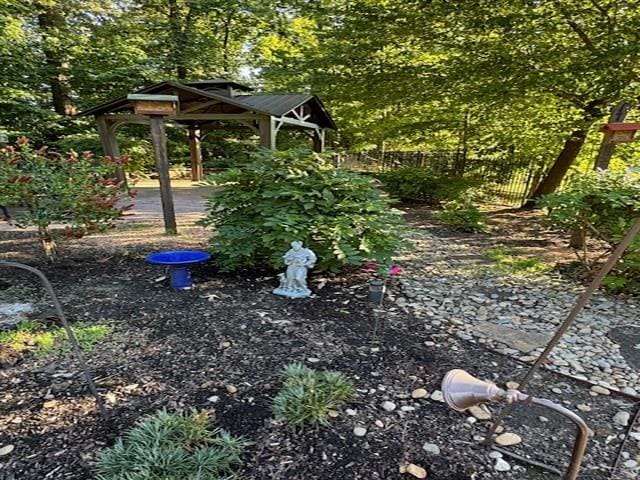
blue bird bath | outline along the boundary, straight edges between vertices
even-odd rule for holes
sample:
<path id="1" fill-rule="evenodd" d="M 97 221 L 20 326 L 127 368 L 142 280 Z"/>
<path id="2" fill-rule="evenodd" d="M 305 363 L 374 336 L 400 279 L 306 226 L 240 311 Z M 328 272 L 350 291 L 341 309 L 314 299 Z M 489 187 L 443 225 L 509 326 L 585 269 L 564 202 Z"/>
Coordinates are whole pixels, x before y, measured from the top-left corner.
<path id="1" fill-rule="evenodd" d="M 205 261 L 210 258 L 210 254 L 204 251 L 190 250 L 178 250 L 161 252 L 148 255 L 146 259 L 149 263 L 167 266 L 170 268 L 170 286 L 175 289 L 183 290 L 192 288 L 193 284 L 191 277 L 190 270 L 191 265 Z"/>

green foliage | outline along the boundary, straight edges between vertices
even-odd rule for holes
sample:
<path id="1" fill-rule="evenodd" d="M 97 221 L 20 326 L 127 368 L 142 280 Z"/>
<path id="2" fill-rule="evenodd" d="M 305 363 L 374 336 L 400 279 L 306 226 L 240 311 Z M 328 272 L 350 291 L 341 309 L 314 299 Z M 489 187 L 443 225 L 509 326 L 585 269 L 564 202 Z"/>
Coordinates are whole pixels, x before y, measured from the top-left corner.
<path id="1" fill-rule="evenodd" d="M 193 412 L 189 414 L 170 414 L 163 409 L 154 415 L 146 418 L 121 438 L 117 439 L 114 446 L 100 452 L 96 465 L 99 480 L 222 480 L 230 478 L 241 463 L 241 455 L 248 442 L 231 436 L 227 433 L 209 428 L 210 420 L 207 412 Z"/>
<path id="2" fill-rule="evenodd" d="M 16 351 L 32 351 L 39 355 L 46 355 L 54 353 L 65 353 L 71 349 L 66 332 L 63 327 L 55 327 L 31 320 L 22 320 L 15 330 L 0 332 L 0 345 L 5 345 Z M 78 322 L 71 327 L 82 350 L 91 350 L 105 337 L 111 333 L 112 329 L 109 325 Z"/>
<path id="3" fill-rule="evenodd" d="M 542 274 L 550 271 L 551 267 L 538 258 L 534 257 L 526 257 L 518 254 L 518 252 L 500 246 L 485 251 L 484 254 L 486 258 L 496 263 L 493 270 L 499 273 L 503 273 L 517 275 L 533 275 Z"/>
<path id="4" fill-rule="evenodd" d="M 387 261 L 404 242 L 399 235 L 403 222 L 397 212 L 392 210 L 368 178 L 332 167 L 322 156 L 306 150 L 275 151 L 261 148 L 247 164 L 207 178 L 207 183 L 218 186 L 206 203 L 207 216 L 199 223 L 216 229 L 210 243 L 218 263 L 223 270 L 260 266 L 266 263 L 275 268 L 282 266 L 282 255 L 289 247 L 290 241 L 301 240 L 318 255 L 318 268 L 336 270 L 345 265 L 360 265 L 364 259 Z"/>
<path id="5" fill-rule="evenodd" d="M 72 151 L 66 156 L 47 151 L 46 146 L 36 150 L 31 147 L 28 140 L 23 137 L 18 142 L 18 149 L 10 146 L 0 151 L 0 204 L 21 206 L 26 208 L 13 220 L 22 227 L 33 226 L 38 227 L 38 232 L 47 256 L 51 259 L 55 258 L 55 243 L 49 229 L 52 224 L 65 224 L 65 236 L 79 238 L 88 234 L 115 227 L 114 221 L 121 216 L 125 208 L 117 203 L 125 198 L 126 194 L 123 186 L 113 181 L 117 167 L 127 159 L 105 159 L 98 161 L 89 152 L 79 155 Z"/>
<path id="6" fill-rule="evenodd" d="M 454 200 L 446 203 L 443 209 L 437 213 L 437 217 L 442 224 L 449 229 L 472 233 L 484 233 L 488 231 L 486 223 L 486 215 L 466 197 L 459 200 Z"/>
<path id="7" fill-rule="evenodd" d="M 606 171 L 575 175 L 566 190 L 543 197 L 541 205 L 548 208 L 547 223 L 552 226 L 563 230 L 568 234 L 576 230 L 583 232 L 586 239 L 594 239 L 603 242 L 611 251 L 618 244 L 640 215 L 640 172 L 631 169 L 622 172 Z M 621 278 L 631 285 L 640 282 L 640 238 L 636 237 L 623 256 L 622 260 L 616 267 L 614 277 L 607 282 L 614 288 L 622 287 Z M 581 252 L 577 250 L 578 256 L 585 265 L 590 268 L 592 261 L 585 251 Z"/>
<path id="8" fill-rule="evenodd" d="M 428 168 L 414 167 L 405 167 L 378 174 L 376 175 L 384 184 L 384 189 L 392 196 L 407 201 L 419 201 L 438 206 L 441 202 L 451 201 L 456 199 L 468 190 L 479 185 L 478 181 L 474 179 L 451 176 L 444 176 L 436 174 Z"/>
<path id="9" fill-rule="evenodd" d="M 356 391 L 350 381 L 342 373 L 325 371 L 320 372 L 310 369 L 300 363 L 294 363 L 285 367 L 283 371 L 283 387 L 274 400 L 274 410 L 277 419 L 282 420 L 293 425 L 300 425 L 307 423 L 314 425 L 329 425 L 329 412 L 341 408 L 343 404 L 351 399 Z"/>

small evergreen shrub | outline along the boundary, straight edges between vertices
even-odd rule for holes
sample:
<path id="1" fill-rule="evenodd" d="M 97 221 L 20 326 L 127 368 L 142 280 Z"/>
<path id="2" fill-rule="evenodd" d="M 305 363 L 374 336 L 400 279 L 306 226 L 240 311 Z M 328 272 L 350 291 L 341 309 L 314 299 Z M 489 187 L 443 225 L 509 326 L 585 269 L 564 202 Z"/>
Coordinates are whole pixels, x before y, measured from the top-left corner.
<path id="1" fill-rule="evenodd" d="M 587 253 L 586 244 L 591 240 L 597 240 L 608 247 L 608 251 L 612 251 L 640 216 L 640 172 L 633 169 L 621 172 L 605 171 L 582 173 L 573 176 L 567 189 L 543 197 L 539 204 L 548 209 L 546 223 L 569 234 L 576 231 L 582 232 L 586 241 L 584 250 L 576 249 L 577 256 L 589 270 L 601 259 L 593 259 Z M 640 236 L 637 236 L 624 254 L 612 273 L 604 283 L 605 287 L 618 291 L 640 291 Z"/>
<path id="2" fill-rule="evenodd" d="M 392 209 L 368 178 L 335 168 L 320 155 L 307 150 L 277 151 L 262 149 L 252 155 L 250 161 L 240 166 L 207 178 L 207 184 L 218 186 L 206 203 L 207 215 L 199 224 L 215 229 L 211 244 L 216 260 L 223 271 L 230 271 L 238 268 L 268 265 L 277 268 L 282 266 L 282 256 L 293 240 L 300 240 L 318 256 L 318 268 L 335 271 L 346 265 L 359 265 L 365 260 L 388 261 L 396 250 L 405 243 L 400 236 L 403 221 L 398 212 Z"/>
<path id="3" fill-rule="evenodd" d="M 461 199 L 448 202 L 441 211 L 437 213 L 437 217 L 444 226 L 450 229 L 460 231 L 472 233 L 483 233 L 488 231 L 486 223 L 486 215 L 475 205 L 469 199 Z"/>
<path id="4" fill-rule="evenodd" d="M 210 418 L 206 412 L 183 414 L 170 414 L 163 410 L 140 422 L 136 427 L 117 440 L 114 446 L 100 452 L 96 465 L 99 480 L 222 480 L 231 477 L 241 462 L 241 455 L 248 442 L 231 436 L 227 433 L 209 429 Z"/>
<path id="5" fill-rule="evenodd" d="M 475 179 L 452 176 L 444 176 L 436 174 L 428 168 L 416 167 L 406 167 L 377 174 L 377 176 L 384 184 L 384 189 L 393 197 L 405 201 L 413 201 L 422 202 L 433 205 L 439 205 L 444 202 L 455 200 L 470 189 L 479 186 L 479 181 Z"/>
<path id="6" fill-rule="evenodd" d="M 274 410 L 277 420 L 283 420 L 293 425 L 300 425 L 306 423 L 317 425 L 328 425 L 330 411 L 339 409 L 344 403 L 353 397 L 355 390 L 350 381 L 340 372 L 316 371 L 298 363 L 287 365 L 283 372 L 283 387 L 274 400 Z"/>

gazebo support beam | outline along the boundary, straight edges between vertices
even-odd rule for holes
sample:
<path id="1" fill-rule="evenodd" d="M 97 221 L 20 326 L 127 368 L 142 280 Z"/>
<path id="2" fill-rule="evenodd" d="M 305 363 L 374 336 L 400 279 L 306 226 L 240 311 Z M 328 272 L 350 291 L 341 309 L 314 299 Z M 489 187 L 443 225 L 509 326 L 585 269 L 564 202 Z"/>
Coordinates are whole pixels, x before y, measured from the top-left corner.
<path id="1" fill-rule="evenodd" d="M 169 171 L 169 164 L 164 119 L 162 116 L 152 115 L 150 119 L 151 138 L 155 154 L 156 168 L 159 178 L 161 200 L 163 211 L 165 230 L 166 234 L 177 234 L 177 229 L 174 206 Z"/>
<path id="2" fill-rule="evenodd" d="M 275 119 L 272 117 L 267 117 L 259 119 L 259 126 L 260 146 L 271 149 L 276 149 L 276 138 L 277 132 Z"/>
<path id="3" fill-rule="evenodd" d="M 325 130 L 321 128 L 313 130 L 313 151 L 320 153 L 325 152 Z"/>
<path id="4" fill-rule="evenodd" d="M 191 178 L 193 182 L 202 181 L 203 177 L 203 168 L 200 135 L 200 129 L 191 126 L 188 131 L 190 152 L 191 172 Z"/>
<path id="5" fill-rule="evenodd" d="M 120 155 L 119 147 L 115 131 L 115 127 L 112 122 L 108 120 L 102 115 L 97 115 L 95 118 L 100 139 L 104 155 L 119 159 Z M 116 177 L 118 181 L 126 183 L 126 178 L 124 170 L 122 166 L 118 166 L 116 170 Z"/>

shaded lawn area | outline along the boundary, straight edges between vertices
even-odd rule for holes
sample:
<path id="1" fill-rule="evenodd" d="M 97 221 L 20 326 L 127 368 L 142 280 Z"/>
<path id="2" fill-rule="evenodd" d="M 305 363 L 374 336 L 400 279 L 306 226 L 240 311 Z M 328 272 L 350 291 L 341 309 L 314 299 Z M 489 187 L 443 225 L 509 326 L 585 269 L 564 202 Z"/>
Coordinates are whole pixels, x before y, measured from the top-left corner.
<path id="1" fill-rule="evenodd" d="M 452 411 L 439 401 L 410 399 L 411 390 L 422 387 L 433 393 L 449 368 L 465 368 L 478 377 L 502 383 L 523 377 L 526 366 L 455 337 L 389 302 L 380 314 L 378 334 L 374 336 L 374 315 L 366 301 L 367 277 L 356 270 L 339 276 L 311 275 L 316 298 L 292 301 L 274 296 L 270 291 L 278 284 L 272 272 L 250 272 L 243 275 L 220 274 L 206 265 L 195 269 L 196 290 L 172 292 L 160 278 L 163 269 L 145 263 L 144 255 L 159 248 L 203 246 L 203 236 L 164 237 L 149 235 L 143 231 L 83 240 L 66 247 L 65 257 L 56 265 L 42 264 L 23 243 L 18 250 L 12 241 L 1 244 L 14 260 L 24 260 L 43 269 L 53 282 L 72 321 L 94 321 L 111 325 L 115 332 L 87 356 L 113 418 L 103 423 L 97 416 L 74 363 L 71 359 L 27 357 L 14 368 L 0 371 L 0 444 L 15 444 L 14 453 L 0 459 L 3 470 L 21 480 L 49 478 L 78 480 L 92 478 L 91 462 L 99 448 L 110 444 L 141 417 L 158 409 L 206 408 L 214 410 L 218 425 L 255 443 L 247 450 L 242 474 L 248 479 L 401 479 L 409 476 L 399 473 L 399 465 L 407 460 L 428 469 L 430 479 L 544 479 L 557 477 L 509 459 L 511 472 L 496 473 L 487 450 L 477 444 L 487 428 L 487 422 L 468 423 L 466 416 Z M 313 368 L 339 370 L 353 380 L 359 392 L 350 407 L 358 412 L 352 416 L 343 411 L 326 429 L 307 428 L 296 431 L 274 420 L 270 404 L 279 387 L 279 372 L 285 364 L 298 360 Z M 580 479 L 609 479 L 621 442 L 620 431 L 612 426 L 611 417 L 630 402 L 620 397 L 592 397 L 583 384 L 549 372 L 542 372 L 530 388 L 540 396 L 553 399 L 571 398 L 571 404 L 590 403 L 592 411 L 584 414 L 594 432 Z M 569 458 L 574 428 L 550 412 L 521 408 L 505 423 L 506 430 L 520 434 L 524 442 L 510 450 L 561 467 Z M 23 273 L 3 270 L 0 279 L 0 301 L 36 301 L 42 317 L 50 314 L 43 295 Z M 421 449 L 425 442 L 438 444 L 442 453 L 433 456 Z M 379 407 L 384 400 L 393 400 L 399 407 L 389 414 Z M 367 427 L 367 436 L 359 438 L 352 433 L 355 426 Z M 315 288 L 321 279 L 329 280 L 322 290 Z M 135 239 L 130 244 L 118 237 L 125 234 Z M 236 385 L 238 392 L 229 394 L 226 385 Z"/>

